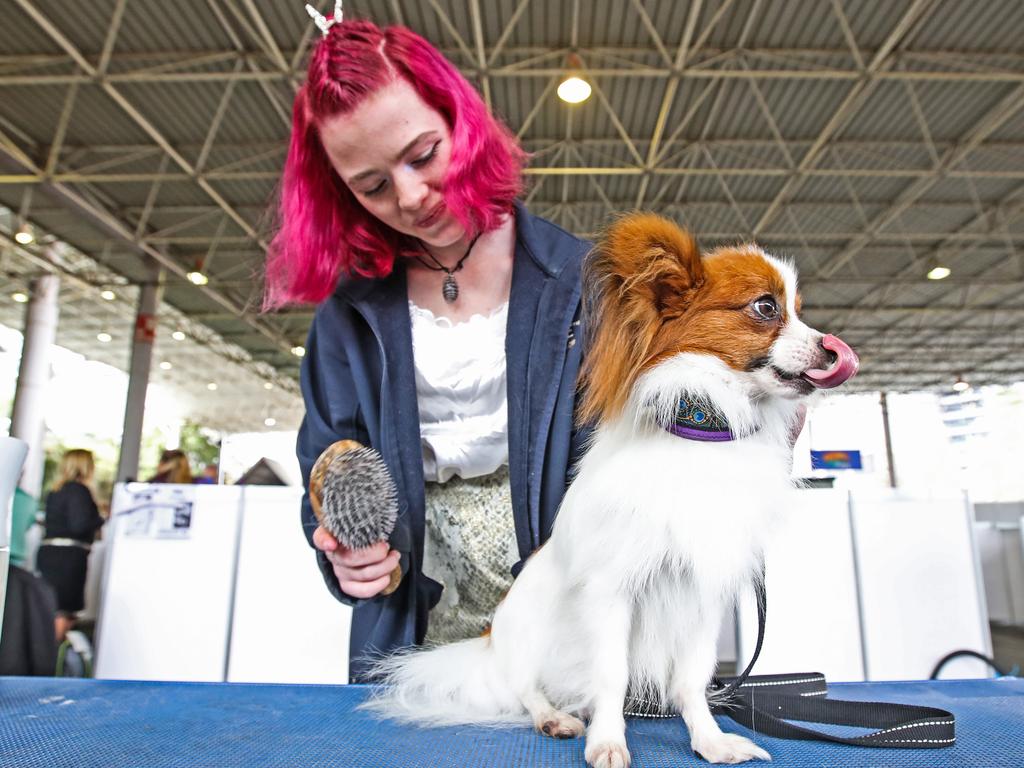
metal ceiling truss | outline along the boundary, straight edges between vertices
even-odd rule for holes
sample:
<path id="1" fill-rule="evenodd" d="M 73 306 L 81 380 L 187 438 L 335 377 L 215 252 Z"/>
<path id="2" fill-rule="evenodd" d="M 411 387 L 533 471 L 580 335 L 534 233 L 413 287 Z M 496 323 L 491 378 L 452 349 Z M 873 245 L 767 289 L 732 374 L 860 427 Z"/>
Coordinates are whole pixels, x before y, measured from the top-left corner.
<path id="1" fill-rule="evenodd" d="M 430 26 L 443 50 L 479 87 L 487 105 L 507 115 L 506 98 L 517 99 L 521 123 L 512 127 L 532 155 L 527 201 L 537 212 L 582 235 L 593 235 L 613 211 L 647 208 L 695 224 L 702 242 L 712 244 L 753 238 L 798 260 L 808 316 L 856 338 L 866 354 L 860 387 L 942 386 L 951 371 L 1005 381 L 1021 373 L 1003 355 L 1021 357 L 1024 214 L 1024 108 L 1024 55 L 1018 50 L 987 50 L 983 41 L 946 50 L 914 45 L 937 15 L 966 12 L 935 0 L 911 0 L 887 9 L 888 27 L 868 46 L 858 39 L 865 27 L 843 0 L 827 2 L 830 45 L 765 47 L 756 34 L 782 0 L 698 0 L 678 5 L 679 23 L 666 33 L 661 0 L 622 0 L 617 5 L 638 31 L 618 44 L 584 39 L 580 1 L 503 3 L 503 24 L 486 17 L 496 8 L 478 0 L 430 0 L 422 5 L 392 0 L 387 3 L 346 3 L 346 11 L 380 21 Z M 198 291 L 207 305 L 188 310 L 193 322 L 212 324 L 241 344 L 254 333 L 278 351 L 273 363 L 294 376 L 294 359 L 287 356 L 311 316 L 306 308 L 259 316 L 260 285 L 251 279 L 268 246 L 260 224 L 283 162 L 290 115 L 289 97 L 304 76 L 303 63 L 315 35 L 311 24 L 291 41 L 274 25 L 271 6 L 263 0 L 204 0 L 212 23 L 230 43 L 221 50 L 119 50 L 118 39 L 130 4 L 114 0 L 101 48 L 85 51 L 41 7 L 42 0 L 15 1 L 58 50 L 0 55 L 0 89 L 62 91 L 56 122 L 44 135 L 0 114 L 0 188 L 36 187 L 83 216 L 94 229 L 70 232 L 101 263 L 111 243 L 158 263 L 179 279 L 200 262 L 212 277 L 209 286 L 178 288 Z M 173 115 L 146 114 L 128 93 L 139 83 L 154 89 L 183 82 L 219 89 L 202 134 L 173 142 Z M 74 109 L 87 91 L 104 93 L 111 115 L 143 132 L 150 142 L 80 144 L 73 134 Z M 796 128 L 770 90 L 776 82 L 831 85 L 836 107 L 813 125 Z M 993 97 L 969 126 L 951 135 L 935 105 L 938 90 L 967 84 L 991 89 Z M 874 132 L 852 131 L 885 88 L 899 87 L 916 136 Z M 578 57 L 595 93 L 589 118 L 556 104 L 553 93 L 570 53 Z M 245 89 L 246 109 L 266 109 L 280 133 L 227 144 L 221 130 Z M 539 15 L 560 26 L 555 47 L 524 43 L 522 29 Z M 935 370 L 900 371 L 899 364 L 915 348 L 937 352 Z M 645 129 L 623 112 L 623 95 L 645 86 Z M 921 281 L 928 265 L 940 257 L 955 274 L 941 286 Z M 726 104 L 739 93 L 748 105 L 742 129 Z M 142 184 L 149 191 L 126 205 L 119 190 Z M 36 195 L 33 213 L 53 220 L 53 208 Z M 971 324 L 980 317 L 988 331 Z"/>

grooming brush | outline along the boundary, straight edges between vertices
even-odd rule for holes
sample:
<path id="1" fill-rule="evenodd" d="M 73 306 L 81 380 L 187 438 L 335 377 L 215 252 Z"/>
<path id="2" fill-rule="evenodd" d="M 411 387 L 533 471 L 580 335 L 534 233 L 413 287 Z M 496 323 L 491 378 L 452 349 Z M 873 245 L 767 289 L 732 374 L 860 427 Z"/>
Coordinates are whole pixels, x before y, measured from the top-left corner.
<path id="1" fill-rule="evenodd" d="M 385 463 L 377 451 L 352 440 L 342 440 L 334 443 L 324 450 L 314 465 L 310 475 L 309 488 L 311 506 L 320 524 L 344 546 L 350 549 L 362 549 L 388 539 L 395 525 L 398 512 L 397 490 Z M 401 567 L 397 566 L 392 572 L 390 582 L 381 594 L 391 594 L 399 585 L 401 578 Z"/>

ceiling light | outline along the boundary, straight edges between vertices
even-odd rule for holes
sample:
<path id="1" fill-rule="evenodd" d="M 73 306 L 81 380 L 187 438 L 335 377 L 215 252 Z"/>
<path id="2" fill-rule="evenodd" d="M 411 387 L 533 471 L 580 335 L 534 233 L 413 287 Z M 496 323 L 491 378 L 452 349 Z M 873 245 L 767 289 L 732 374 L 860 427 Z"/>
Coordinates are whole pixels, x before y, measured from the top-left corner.
<path id="1" fill-rule="evenodd" d="M 173 366 L 169 361 L 163 361 L 159 363 L 159 367 L 163 370 L 171 370 Z"/>
<path id="2" fill-rule="evenodd" d="M 176 341 L 182 341 L 186 338 L 186 334 L 178 329 L 171 334 L 172 338 Z"/>
<path id="3" fill-rule="evenodd" d="M 272 427 L 276 425 L 276 420 L 272 417 L 267 417 L 264 421 L 265 426 Z"/>
<path id="4" fill-rule="evenodd" d="M 112 301 L 116 298 L 116 294 L 111 290 L 107 289 L 102 291 L 100 295 L 103 299 L 108 301 Z"/>
<path id="5" fill-rule="evenodd" d="M 35 242 L 35 236 L 33 231 L 29 224 L 23 223 L 18 229 L 14 235 L 14 238 L 16 242 L 22 245 L 28 245 Z"/>
<path id="6" fill-rule="evenodd" d="M 218 389 L 218 385 L 214 382 L 211 382 L 207 384 L 207 389 L 211 391 L 214 391 Z"/>
<path id="7" fill-rule="evenodd" d="M 274 388 L 274 384 L 268 381 L 263 384 L 264 389 L 268 390 L 272 390 Z"/>
<path id="8" fill-rule="evenodd" d="M 585 101 L 591 94 L 592 90 L 591 86 L 582 76 L 582 63 L 577 54 L 570 54 L 566 61 L 566 75 L 557 88 L 558 97 L 569 104 L 576 104 Z"/>
<path id="9" fill-rule="evenodd" d="M 13 300 L 18 303 L 26 303 L 29 301 L 29 297 L 25 293 L 21 292 L 15 292 L 12 296 Z"/>
<path id="10" fill-rule="evenodd" d="M 292 354 L 298 357 L 303 357 L 306 352 L 305 348 L 302 346 L 295 346 L 290 349 Z"/>
<path id="11" fill-rule="evenodd" d="M 939 265 L 935 265 L 927 272 L 927 278 L 931 280 L 941 280 L 946 278 L 952 273 L 949 267 Z"/>
<path id="12" fill-rule="evenodd" d="M 199 271 L 192 271 L 187 273 L 187 277 L 189 281 L 198 286 L 206 285 L 209 281 L 208 277 L 203 273 Z"/>
<path id="13" fill-rule="evenodd" d="M 952 386 L 952 389 L 957 392 L 964 392 L 969 389 L 971 385 L 960 374 L 957 379 Z"/>
<path id="14" fill-rule="evenodd" d="M 106 332 L 101 332 L 96 335 L 97 340 L 103 343 L 108 343 L 112 341 L 112 335 Z"/>

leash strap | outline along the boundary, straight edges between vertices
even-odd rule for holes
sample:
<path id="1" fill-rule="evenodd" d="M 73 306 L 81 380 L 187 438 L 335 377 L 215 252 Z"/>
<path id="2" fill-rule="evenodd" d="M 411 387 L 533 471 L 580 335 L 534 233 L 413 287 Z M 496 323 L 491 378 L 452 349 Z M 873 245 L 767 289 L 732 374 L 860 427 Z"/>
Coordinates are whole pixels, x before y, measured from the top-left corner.
<path id="1" fill-rule="evenodd" d="M 758 617 L 758 636 L 753 655 L 746 668 L 739 676 L 714 680 L 708 696 L 714 713 L 725 715 L 756 733 L 779 738 L 828 742 L 867 747 L 905 748 L 942 748 L 955 744 L 955 718 L 952 713 L 938 708 L 883 702 L 828 700 L 825 676 L 816 672 L 799 674 L 749 675 L 762 649 L 766 618 L 766 595 L 763 565 L 761 576 L 756 585 Z M 625 714 L 642 717 L 675 717 L 678 711 L 648 697 L 632 695 L 627 698 Z M 789 721 L 824 724 L 875 730 L 868 733 L 845 736 L 812 729 Z"/>

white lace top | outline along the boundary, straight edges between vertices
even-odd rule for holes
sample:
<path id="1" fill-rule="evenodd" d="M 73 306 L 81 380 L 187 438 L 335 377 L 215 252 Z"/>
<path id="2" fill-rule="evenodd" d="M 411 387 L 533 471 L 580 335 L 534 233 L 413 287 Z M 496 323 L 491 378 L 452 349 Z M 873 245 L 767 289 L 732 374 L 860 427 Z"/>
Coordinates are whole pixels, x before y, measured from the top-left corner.
<path id="1" fill-rule="evenodd" d="M 505 338 L 508 302 L 487 315 L 475 315 L 468 321 L 456 323 L 409 302 L 415 363 L 415 372 L 425 478 L 429 482 L 445 482 L 454 476 L 470 478 L 491 474 L 508 463 Z"/>

